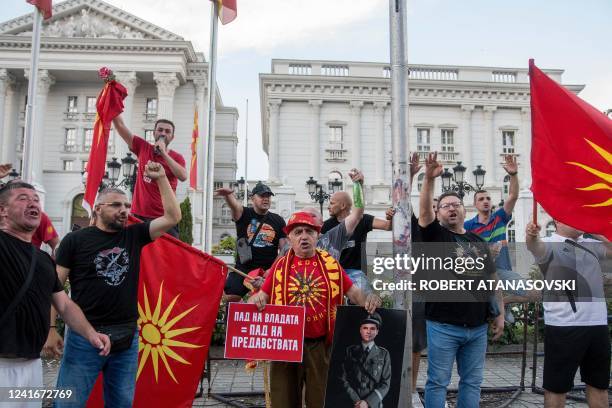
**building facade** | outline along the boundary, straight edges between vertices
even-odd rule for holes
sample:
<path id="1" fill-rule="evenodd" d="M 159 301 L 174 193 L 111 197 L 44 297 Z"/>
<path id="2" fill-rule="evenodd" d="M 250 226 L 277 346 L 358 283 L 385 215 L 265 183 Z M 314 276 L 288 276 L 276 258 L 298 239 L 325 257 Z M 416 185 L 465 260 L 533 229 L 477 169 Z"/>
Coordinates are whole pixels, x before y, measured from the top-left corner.
<path id="1" fill-rule="evenodd" d="M 86 224 L 86 214 L 80 205 L 84 190 L 81 173 L 87 162 L 92 142 L 96 97 L 103 84 L 96 73 L 103 66 L 109 66 L 128 91 L 123 116 L 127 125 L 134 133 L 152 141 L 154 123 L 159 118 L 171 119 L 176 125 L 175 138 L 170 147 L 184 156 L 188 167 L 191 159 L 191 142 L 195 110 L 198 110 L 200 137 L 198 149 L 198 175 L 203 175 L 203 160 L 206 143 L 208 87 L 208 65 L 203 54 L 195 51 L 192 44 L 181 37 L 100 0 L 69 0 L 53 6 L 53 17 L 43 24 L 35 113 L 33 177 L 44 197 L 44 207 L 61 235 L 67 233 L 73 224 Z M 25 111 L 28 83 L 33 15 L 29 14 L 0 24 L 0 155 L 2 163 L 11 162 L 16 169 L 21 169 L 23 147 Z M 238 110 L 224 105 L 217 90 L 214 181 L 216 185 L 227 185 L 236 178 L 237 159 L 236 155 Z M 188 182 L 179 183 L 176 194 L 181 202 L 188 194 L 191 198 L 194 226 L 194 245 L 201 247 L 203 218 L 203 184 L 199 176 L 197 190 L 191 191 Z M 221 221 L 221 201 L 215 200 L 214 212 L 213 244 L 222 234 L 233 233 L 233 226 Z M 115 157 L 120 161 L 129 150 L 120 137 L 111 131 L 107 160 Z"/>
<path id="2" fill-rule="evenodd" d="M 263 146 L 269 157 L 269 181 L 282 193 L 276 196 L 276 205 L 280 212 L 289 213 L 297 208 L 314 204 L 306 192 L 305 183 L 310 176 L 329 189 L 330 183 L 337 180 L 343 183 L 343 188 L 351 192 L 348 172 L 353 167 L 362 169 L 366 177 L 366 211 L 381 216 L 390 204 L 391 158 L 390 65 L 382 63 L 273 59 L 271 73 L 260 73 L 260 96 Z M 509 230 L 510 240 L 523 241 L 526 224 L 531 215 L 530 170 L 530 150 L 531 132 L 528 69 L 490 67 L 411 65 L 409 80 L 409 149 L 424 159 L 429 152 L 437 151 L 444 167 L 450 170 L 460 162 L 467 168 L 466 178 L 473 183 L 472 171 L 479 165 L 486 170 L 485 185 L 496 204 L 507 194 L 508 182 L 502 163 L 505 153 L 518 156 L 521 194 Z M 415 178 L 412 190 L 412 202 L 418 212 L 418 194 L 423 176 L 422 172 Z M 562 69 L 543 70 L 557 82 L 562 83 Z M 539 218 L 546 228 L 550 228 L 550 217 L 542 213 Z M 564 85 L 577 94 L 584 88 L 580 85 Z M 465 199 L 469 211 L 473 216 L 472 198 L 469 194 Z M 377 232 L 373 239 L 388 239 L 388 233 Z M 436 188 L 441 191 L 439 180 Z"/>

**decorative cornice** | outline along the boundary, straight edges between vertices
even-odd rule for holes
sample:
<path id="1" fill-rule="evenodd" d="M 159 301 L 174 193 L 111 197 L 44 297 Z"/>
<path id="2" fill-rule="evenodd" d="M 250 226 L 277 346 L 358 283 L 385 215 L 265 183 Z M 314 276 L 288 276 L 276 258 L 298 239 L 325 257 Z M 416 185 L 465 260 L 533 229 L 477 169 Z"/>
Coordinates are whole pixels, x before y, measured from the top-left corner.
<path id="1" fill-rule="evenodd" d="M 52 24 L 72 14 L 76 15 L 84 9 L 88 10 L 88 12 L 93 10 L 113 19 L 119 23 L 127 27 L 136 29 L 151 37 L 164 40 L 179 41 L 183 40 L 183 38 L 158 26 L 137 17 L 125 11 L 100 0 L 69 0 L 64 2 L 58 3 L 53 6 L 53 16 L 48 23 Z M 14 34 L 32 29 L 33 19 L 33 13 L 24 15 L 0 24 L 0 34 Z"/>
<path id="2" fill-rule="evenodd" d="M 51 75 L 47 69 L 42 69 L 38 70 L 37 87 L 37 95 L 45 95 L 49 93 L 50 88 L 55 82 L 55 78 Z M 28 80 L 30 76 L 30 72 L 29 68 L 24 70 L 24 75 Z"/>
<path id="3" fill-rule="evenodd" d="M 153 72 L 153 78 L 157 85 L 158 97 L 173 97 L 176 89 L 180 84 L 175 72 L 169 73 Z"/>

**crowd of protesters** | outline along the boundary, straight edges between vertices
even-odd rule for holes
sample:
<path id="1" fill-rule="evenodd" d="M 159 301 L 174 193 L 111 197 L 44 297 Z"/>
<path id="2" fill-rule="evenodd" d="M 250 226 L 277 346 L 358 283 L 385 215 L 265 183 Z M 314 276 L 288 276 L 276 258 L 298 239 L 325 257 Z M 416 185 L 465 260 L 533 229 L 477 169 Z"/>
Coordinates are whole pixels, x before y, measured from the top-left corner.
<path id="1" fill-rule="evenodd" d="M 0 288 L 0 387 L 42 387 L 41 353 L 62 358 L 56 387 L 76 389 L 74 405 L 58 401 L 53 406 L 84 406 L 99 372 L 104 373 L 104 400 L 108 407 L 129 407 L 133 403 L 138 355 L 137 300 L 141 248 L 165 233 L 177 236 L 181 213 L 175 194 L 178 180 L 186 180 L 184 157 L 168 148 L 175 131 L 173 122 L 161 119 L 155 124 L 154 145 L 133 134 L 118 116 L 114 121 L 115 129 L 140 160 L 132 203 L 121 189 L 107 188 L 98 193 L 90 226 L 68 234 L 60 240 L 48 216 L 43 213 L 36 188 L 17 179 L 0 187 L 0 256 L 4 265 Z M 250 193 L 251 206 L 241 205 L 230 188 L 215 190 L 230 208 L 237 235 L 236 268 L 244 273 L 260 271 L 246 279 L 230 272 L 225 285 L 225 301 L 249 301 L 262 310 L 268 303 L 305 306 L 306 316 L 303 363 L 272 362 L 270 370 L 272 407 L 323 407 L 336 307 L 347 302 L 366 308 L 369 317 L 362 323 L 377 333 L 381 320 L 375 312 L 383 303 L 368 281 L 365 253 L 367 234 L 374 229 L 391 230 L 396 209 L 388 209 L 384 220 L 365 213 L 363 194 L 364 175 L 356 168 L 349 172 L 358 200 L 343 191 L 331 195 L 326 222 L 318 210 L 308 207 L 294 213 L 287 221 L 270 210 L 274 193 L 266 183 L 257 183 Z M 532 300 L 534 294 L 517 292 L 504 299 L 500 291 L 492 291 L 487 299 L 471 302 L 417 300 L 413 306 L 413 390 L 416 384 L 421 351 L 428 349 L 425 407 L 444 408 L 454 362 L 460 378 L 457 397 L 457 407 L 479 407 L 489 325 L 494 341 L 502 335 L 505 323 L 512 323 L 507 303 Z M 451 191 L 434 198 L 435 181 L 443 169 L 434 152 L 422 163 L 413 154 L 409 173 L 413 178 L 424 166 L 424 177 L 419 199 L 419 215 L 411 219 L 412 241 L 444 244 L 441 256 L 471 251 L 486 260 L 484 268 L 471 276 L 475 280 L 515 280 L 524 278 L 512 271 L 505 231 L 518 197 L 518 167 L 515 158 L 506 157 L 504 167 L 510 178 L 510 191 L 503 205 L 494 212 L 489 192 L 481 190 L 473 194 L 477 216 L 467 221 L 463 197 Z M 607 406 L 610 365 L 610 340 L 604 302 L 544 302 L 546 329 L 544 381 L 546 407 L 564 407 L 566 393 L 572 388 L 575 372 L 580 369 L 590 407 Z M 587 248 L 582 233 L 557 221 L 557 232 L 550 240 L 539 240 L 540 227 L 531 223 L 527 228 L 527 245 L 543 269 L 572 264 L 580 276 L 601 276 L 600 258 L 612 255 L 612 248 L 604 237 L 595 237 L 606 244 L 594 250 Z M 289 282 L 302 276 L 321 277 L 328 287 L 299 298 L 289 296 Z M 350 387 L 355 407 L 382 406 L 383 394 L 372 394 L 375 384 L 367 387 Z M 55 323 L 58 313 L 68 326 L 63 340 L 57 333 Z M 603 294 L 603 281 L 595 279 L 595 292 Z M 126 225 L 130 213 L 144 222 Z M 412 395 L 412 406 L 422 406 L 418 393 Z M 70 279 L 71 299 L 64 292 L 65 280 Z M 0 178 L 7 174 L 11 165 L 0 165 Z M 559 242 L 572 246 L 571 252 L 550 243 Z M 41 243 L 49 245 L 51 255 L 40 250 Z M 317 301 L 307 301 L 308 297 L 323 296 Z M 247 298 L 250 288 L 256 293 Z"/>

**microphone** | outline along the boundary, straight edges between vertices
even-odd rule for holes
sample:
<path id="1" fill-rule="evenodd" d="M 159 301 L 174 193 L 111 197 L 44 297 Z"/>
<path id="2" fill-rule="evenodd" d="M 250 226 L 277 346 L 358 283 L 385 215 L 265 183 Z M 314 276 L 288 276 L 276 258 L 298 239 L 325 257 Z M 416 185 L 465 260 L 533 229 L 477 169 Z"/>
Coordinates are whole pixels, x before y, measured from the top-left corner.
<path id="1" fill-rule="evenodd" d="M 158 146 L 155 146 L 154 152 L 156 156 L 161 154 L 161 152 Z M 165 142 L 165 136 L 161 135 L 158 139 L 158 141 Z"/>

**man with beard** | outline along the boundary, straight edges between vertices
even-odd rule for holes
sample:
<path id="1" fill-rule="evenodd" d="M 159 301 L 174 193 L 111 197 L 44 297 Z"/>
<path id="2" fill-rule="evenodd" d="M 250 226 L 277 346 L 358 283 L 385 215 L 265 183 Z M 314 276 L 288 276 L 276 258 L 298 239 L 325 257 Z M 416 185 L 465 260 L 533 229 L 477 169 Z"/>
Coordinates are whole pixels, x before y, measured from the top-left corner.
<path id="1" fill-rule="evenodd" d="M 232 217 L 236 225 L 237 241 L 236 268 L 246 273 L 254 269 L 260 268 L 266 271 L 278 256 L 278 250 L 286 245 L 286 236 L 283 230 L 285 223 L 284 219 L 279 215 L 270 211 L 271 198 L 274 194 L 268 186 L 260 182 L 253 188 L 251 197 L 252 207 L 245 207 L 236 199 L 232 189 L 226 188 L 217 189 L 215 193 L 224 198 L 231 211 Z M 237 274 L 231 272 L 227 278 L 224 291 L 227 302 L 240 301 L 249 291 L 243 283 L 243 278 Z M 259 288 L 263 282 L 263 278 L 259 277 L 251 282 L 254 287 Z"/>
<path id="2" fill-rule="evenodd" d="M 14 389 L 18 387 L 43 387 L 43 376 L 40 354 L 49 330 L 49 309 L 52 302 L 67 323 L 83 340 L 86 345 L 99 357 L 107 355 L 110 347 L 110 340 L 106 335 L 97 333 L 85 318 L 80 308 L 67 296 L 58 280 L 52 259 L 45 253 L 34 247 L 31 243 L 32 235 L 40 223 L 41 209 L 39 197 L 32 185 L 17 180 L 0 188 L 0 257 L 2 264 L 0 275 L 0 354 L 0 386 Z M 0 405 L 13 407 L 40 406 L 40 402 L 24 402 L 20 403 L 16 401 Z"/>
<path id="3" fill-rule="evenodd" d="M 428 370 L 425 391 L 425 407 L 430 408 L 441 408 L 445 406 L 446 388 L 450 382 L 454 361 L 457 360 L 457 368 L 460 379 L 456 406 L 463 407 L 479 407 L 480 394 L 487 343 L 487 322 L 489 315 L 489 298 L 491 294 L 486 291 L 460 291 L 427 294 L 425 311 L 428 349 Z M 434 280 L 471 280 L 475 289 L 481 280 L 496 279 L 495 266 L 483 239 L 464 229 L 465 209 L 461 199 L 455 192 L 446 192 L 439 196 L 437 218 L 433 208 L 433 195 L 435 178 L 441 175 L 443 168 L 437 160 L 437 153 L 430 153 L 425 162 L 425 176 L 420 194 L 419 215 L 418 222 L 422 242 L 443 243 L 447 244 L 432 245 L 433 254 L 442 259 L 450 257 L 456 267 L 451 269 L 419 270 L 416 274 L 415 278 Z M 496 291 L 496 296 L 501 313 L 493 320 L 492 329 L 495 341 L 502 335 L 504 326 L 503 304 L 500 291 Z M 460 258 L 466 266 L 462 271 L 458 268 Z M 471 260 L 473 266 L 468 268 L 466 260 Z M 454 301 L 449 299 L 453 296 L 458 296 Z M 476 267 L 479 262 L 483 268 Z"/>
<path id="4" fill-rule="evenodd" d="M 357 305 L 364 306 L 369 314 L 382 304 L 380 298 L 373 294 L 367 295 L 352 283 L 338 262 L 328 252 L 315 248 L 321 225 L 311 214 L 304 212 L 297 212 L 292 215 L 284 229 L 292 246 L 286 256 L 279 258 L 274 264 L 259 292 L 250 298 L 248 302 L 256 304 L 261 311 L 266 304 L 304 306 L 306 316 L 302 363 L 272 362 L 270 367 L 271 405 L 275 407 L 301 407 L 303 397 L 307 407 L 323 407 L 325 390 L 329 365 L 330 348 L 334 330 L 337 305 L 342 304 L 344 295 Z"/>
<path id="5" fill-rule="evenodd" d="M 155 144 L 151 144 L 142 138 L 133 134 L 123 121 L 122 116 L 120 115 L 113 120 L 113 124 L 118 133 L 127 144 L 129 149 L 138 156 L 138 168 L 133 196 L 133 203 L 132 214 L 144 221 L 150 221 L 165 214 L 160 191 L 154 180 L 147 177 L 145 173 L 145 166 L 148 161 L 154 161 L 160 163 L 164 168 L 167 179 L 174 192 L 176 191 L 178 180 L 183 181 L 187 180 L 187 173 L 185 167 L 185 160 L 182 155 L 168 147 L 175 137 L 175 126 L 173 122 L 167 119 L 158 119 L 155 123 L 153 133 Z M 177 238 L 180 236 L 176 225 L 166 232 Z"/>
<path id="6" fill-rule="evenodd" d="M 165 214 L 153 220 L 126 226 L 131 205 L 124 191 L 114 188 L 108 188 L 99 193 L 95 205 L 95 225 L 70 233 L 64 238 L 57 252 L 57 272 L 63 283 L 69 275 L 73 298 L 98 331 L 108 333 L 112 340 L 111 353 L 108 357 L 99 357 L 79 334 L 71 331 L 66 335 L 64 355 L 58 375 L 57 388 L 74 388 L 77 406 L 84 406 L 100 370 L 104 375 L 104 399 L 106 406 L 119 407 L 131 407 L 135 388 L 138 351 L 137 308 L 138 281 L 141 250 L 144 246 L 157 238 L 180 221 L 181 215 L 179 206 L 161 163 L 148 162 L 145 168 L 144 176 L 154 181 L 159 189 Z M 57 401 L 55 407 L 72 406 L 68 403 Z"/>

